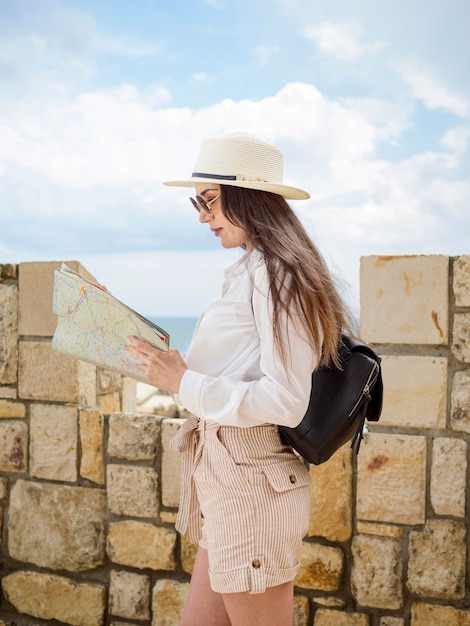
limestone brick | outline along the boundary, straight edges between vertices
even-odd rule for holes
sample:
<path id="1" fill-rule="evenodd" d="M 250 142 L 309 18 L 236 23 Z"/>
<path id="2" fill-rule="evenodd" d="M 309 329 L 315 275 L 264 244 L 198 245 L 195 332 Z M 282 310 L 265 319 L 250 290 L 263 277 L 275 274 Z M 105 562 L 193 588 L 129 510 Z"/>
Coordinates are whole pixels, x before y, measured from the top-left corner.
<path id="1" fill-rule="evenodd" d="M 25 422 L 17 420 L 0 420 L 0 471 L 14 473 L 22 473 L 27 470 L 28 458 L 28 427 Z"/>
<path id="2" fill-rule="evenodd" d="M 104 457 L 104 419 L 102 414 L 96 409 L 85 409 L 80 411 L 79 416 L 79 428 L 81 448 L 80 469 L 80 476 L 98 484 L 104 484 L 105 480 Z"/>
<path id="3" fill-rule="evenodd" d="M 189 583 L 184 583 L 166 579 L 159 579 L 153 587 L 152 596 L 152 612 L 153 618 L 150 626 L 178 626 L 189 591 Z"/>
<path id="4" fill-rule="evenodd" d="M 146 460 L 155 460 L 158 453 L 159 434 L 161 418 L 157 416 L 147 415 L 132 413 L 114 413 L 109 420 L 108 455 L 114 457 L 121 458 L 133 461 Z"/>
<path id="5" fill-rule="evenodd" d="M 435 439 L 433 443 L 432 462 L 430 493 L 431 503 L 436 514 L 449 516 L 464 517 L 465 513 L 467 464 L 467 445 L 465 441 L 453 438 L 440 437 Z"/>
<path id="6" fill-rule="evenodd" d="M 365 606 L 393 610 L 401 608 L 403 604 L 402 584 L 403 580 L 403 566 L 400 542 L 395 539 L 365 535 L 356 535 L 353 540 L 352 546 L 353 564 L 351 582 L 353 594 L 360 605 Z"/>
<path id="7" fill-rule="evenodd" d="M 365 522 L 358 520 L 356 525 L 357 527 L 357 531 L 359 534 L 372 535 L 384 537 L 396 538 L 400 538 L 404 536 L 404 530 L 402 526 L 393 526 L 388 524 Z"/>
<path id="8" fill-rule="evenodd" d="M 411 530 L 410 535 L 408 575 L 407 585 L 410 590 L 417 595 L 450 600 L 459 600 L 465 598 L 466 554 L 466 547 L 465 540 L 466 530 L 464 524 L 453 520 L 433 519 L 427 522 L 423 530 Z"/>
<path id="9" fill-rule="evenodd" d="M 309 622 L 309 602 L 308 598 L 304 596 L 297 595 L 294 597 L 293 616 L 293 626 L 308 626 Z"/>
<path id="10" fill-rule="evenodd" d="M 8 496 L 8 479 L 5 477 L 0 477 L 0 500 L 2 499 L 6 499 Z"/>
<path id="11" fill-rule="evenodd" d="M 453 281 L 453 289 L 456 306 L 465 307 L 470 307 L 470 255 L 463 255 L 454 260 L 453 271 L 454 276 Z"/>
<path id="12" fill-rule="evenodd" d="M 17 389 L 16 387 L 0 386 L 0 398 L 17 399 L 18 395 Z"/>
<path id="13" fill-rule="evenodd" d="M 144 575 L 123 571 L 112 570 L 110 577 L 110 587 L 109 591 L 110 607 L 110 613 L 115 616 L 131 619 L 144 620 L 150 619 L 150 578 Z"/>
<path id="14" fill-rule="evenodd" d="M 96 367 L 88 363 L 62 355 L 52 351 L 50 342 L 32 341 L 20 341 L 19 350 L 19 393 L 21 399 L 25 399 L 74 403 L 92 407 L 96 406 Z"/>
<path id="15" fill-rule="evenodd" d="M 414 256 L 372 256 L 362 257 L 360 266 L 361 282 L 361 322 L 360 335 L 368 341 L 374 343 L 445 345 L 448 341 L 448 293 L 449 257 L 442 255 Z"/>
<path id="16" fill-rule="evenodd" d="M 121 405 L 122 403 L 121 411 L 129 413 L 134 413 L 136 410 L 137 382 L 136 380 L 128 377 L 123 377 L 121 385 Z"/>
<path id="17" fill-rule="evenodd" d="M 343 599 L 330 596 L 318 596 L 316 595 L 313 599 L 313 603 L 319 605 L 323 607 L 336 608 L 341 608 L 345 606 L 345 602 Z"/>
<path id="18" fill-rule="evenodd" d="M 77 447 L 78 441 L 77 408 L 58 405 L 34 404 L 31 406 L 30 429 L 30 472 L 32 477 L 73 482 L 77 480 Z"/>
<path id="19" fill-rule="evenodd" d="M 310 469 L 312 480 L 310 489 L 312 506 L 310 512 L 309 536 L 321 536 L 331 541 L 347 541 L 352 535 L 352 452 L 349 442 L 334 454 L 327 462 L 317 466 L 311 464 Z"/>
<path id="20" fill-rule="evenodd" d="M 470 363 L 470 313 L 456 313 L 454 317 L 453 330 L 453 338 L 452 349 L 453 353 L 458 360 L 463 363 Z"/>
<path id="21" fill-rule="evenodd" d="M 347 613 L 329 609 L 318 609 L 315 614 L 313 625 L 316 626 L 370 626 L 369 618 L 367 615 L 359 613 Z"/>
<path id="22" fill-rule="evenodd" d="M 357 516 L 360 520 L 414 525 L 423 523 L 425 519 L 426 465 L 426 442 L 424 437 L 388 434 L 369 433 L 358 454 L 357 489 Z"/>
<path id="23" fill-rule="evenodd" d="M 100 409 L 103 414 L 110 414 L 121 411 L 122 408 L 121 403 L 121 397 L 119 392 L 115 391 L 110 393 L 102 395 L 98 395 L 96 400 L 98 408 Z"/>
<path id="24" fill-rule="evenodd" d="M 190 539 L 187 533 L 181 537 L 181 563 L 183 570 L 189 574 L 192 574 L 195 560 L 198 548 L 198 545 L 191 543 Z"/>
<path id="25" fill-rule="evenodd" d="M 308 543 L 304 542 L 300 559 L 300 566 L 294 582 L 295 586 L 307 589 L 312 589 L 322 591 L 337 591 L 339 588 L 344 568 L 344 554 L 340 548 L 328 546 L 316 543 Z"/>
<path id="26" fill-rule="evenodd" d="M 185 421 L 177 418 L 167 418 L 163 420 L 161 429 L 162 451 L 162 502 L 164 506 L 178 508 L 180 497 L 181 454 L 170 450 L 169 443 L 173 437 L 175 437 L 180 427 Z"/>
<path id="27" fill-rule="evenodd" d="M 3 399 L 0 399 L 0 419 L 5 418 L 22 418 L 26 417 L 26 406 L 21 402 L 11 401 Z"/>
<path id="28" fill-rule="evenodd" d="M 26 571 L 18 571 L 4 577 L 2 581 L 2 587 L 6 598 L 20 613 L 44 620 L 56 620 L 74 626 L 103 626 L 105 617 L 106 601 L 106 590 L 104 586 L 96 584 L 80 583 L 62 576 Z"/>
<path id="29" fill-rule="evenodd" d="M 47 483 L 36 483 L 24 480 L 18 480 L 11 489 L 8 526 L 8 547 L 10 556 L 18 561 L 55 570 L 66 570 L 76 572 L 90 570 L 104 564 L 105 556 L 105 494 L 103 490 Z"/>
<path id="30" fill-rule="evenodd" d="M 433 604 L 429 604 L 424 602 L 414 602 L 411 611 L 411 619 L 410 626 L 470 626 L 470 611 L 466 611 L 450 606 L 446 606 Z"/>
<path id="31" fill-rule="evenodd" d="M 446 422 L 447 390 L 447 374 L 448 360 L 444 357 L 410 356 L 384 356 L 382 358 L 382 370 L 384 385 L 384 394 L 383 409 L 380 421 L 380 425 L 387 425 L 422 428 L 445 428 Z"/>
<path id="32" fill-rule="evenodd" d="M 18 357 L 18 290 L 16 284 L 0 284 L 0 384 L 11 384 L 17 382 Z"/>
<path id="33" fill-rule="evenodd" d="M 58 319 L 52 310 L 54 275 L 55 269 L 61 267 L 62 261 L 51 261 L 49 262 L 28 262 L 20 263 L 18 269 L 19 297 L 19 323 L 20 335 L 50 337 L 54 334 Z M 72 269 L 83 275 L 88 279 L 95 280 L 83 266 L 78 261 L 66 261 L 65 263 Z"/>
<path id="34" fill-rule="evenodd" d="M 158 475 L 155 469 L 150 467 L 109 464 L 107 468 L 107 490 L 109 510 L 114 514 L 148 518 L 157 517 L 159 513 L 158 486 Z"/>
<path id="35" fill-rule="evenodd" d="M 139 569 L 147 569 L 173 571 L 176 567 L 175 555 L 177 535 L 175 531 L 162 527 L 158 527 L 149 523 L 131 520 L 110 523 L 107 541 L 107 550 L 109 558 L 115 563 Z"/>
<path id="36" fill-rule="evenodd" d="M 101 367 L 97 367 L 97 387 L 98 393 L 107 393 L 120 390 L 122 381 L 122 376 L 120 373 L 108 370 Z"/>
<path id="37" fill-rule="evenodd" d="M 470 369 L 455 372 L 452 382 L 451 403 L 451 429 L 458 431 L 462 431 L 470 433 Z"/>

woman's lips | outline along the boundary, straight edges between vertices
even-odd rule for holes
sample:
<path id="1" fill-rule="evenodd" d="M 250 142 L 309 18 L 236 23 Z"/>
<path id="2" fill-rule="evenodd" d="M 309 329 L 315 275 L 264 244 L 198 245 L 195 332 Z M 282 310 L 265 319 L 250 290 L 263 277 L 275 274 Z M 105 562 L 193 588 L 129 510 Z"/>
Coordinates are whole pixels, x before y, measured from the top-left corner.
<path id="1" fill-rule="evenodd" d="M 218 228 L 214 229 L 211 229 L 212 231 L 215 235 L 215 236 L 219 236 L 222 230 L 222 228 Z"/>

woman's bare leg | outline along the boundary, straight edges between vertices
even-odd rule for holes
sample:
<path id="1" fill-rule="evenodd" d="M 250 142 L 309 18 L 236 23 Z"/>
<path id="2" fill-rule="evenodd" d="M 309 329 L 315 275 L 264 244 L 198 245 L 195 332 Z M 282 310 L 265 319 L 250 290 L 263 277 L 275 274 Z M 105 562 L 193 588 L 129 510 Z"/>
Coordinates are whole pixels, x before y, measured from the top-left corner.
<path id="1" fill-rule="evenodd" d="M 209 567 L 207 551 L 199 547 L 196 557 L 190 584 L 190 588 L 187 600 L 179 626 L 232 626 L 226 610 L 221 594 L 212 591 L 210 585 L 208 571 Z M 248 622 L 243 626 L 248 626 Z"/>
<path id="2" fill-rule="evenodd" d="M 223 600 L 232 626 L 292 626 L 293 618 L 293 583 L 289 582 L 278 586 L 267 588 L 265 592 L 260 594 L 239 593 L 227 594 L 222 594 Z"/>

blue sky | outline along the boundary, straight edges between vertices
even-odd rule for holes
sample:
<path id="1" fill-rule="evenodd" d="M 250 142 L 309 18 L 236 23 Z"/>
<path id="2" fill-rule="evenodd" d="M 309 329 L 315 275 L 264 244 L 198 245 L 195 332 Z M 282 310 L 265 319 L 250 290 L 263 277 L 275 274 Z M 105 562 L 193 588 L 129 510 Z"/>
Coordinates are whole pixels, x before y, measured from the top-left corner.
<path id="1" fill-rule="evenodd" d="M 188 190 L 163 187 L 162 181 L 189 175 L 201 140 L 232 131 L 249 131 L 281 147 L 285 158 L 285 182 L 310 190 L 312 199 L 292 203 L 336 275 L 354 312 L 358 312 L 359 257 L 371 254 L 470 254 L 470 40 L 468 36 L 470 5 L 466 0 L 268 0 L 171 0 L 0 0 L 0 263 L 77 259 L 118 297 L 145 315 L 195 315 L 220 292 L 223 268 L 239 256 L 239 251 L 225 251 L 198 219 L 188 200 Z"/>

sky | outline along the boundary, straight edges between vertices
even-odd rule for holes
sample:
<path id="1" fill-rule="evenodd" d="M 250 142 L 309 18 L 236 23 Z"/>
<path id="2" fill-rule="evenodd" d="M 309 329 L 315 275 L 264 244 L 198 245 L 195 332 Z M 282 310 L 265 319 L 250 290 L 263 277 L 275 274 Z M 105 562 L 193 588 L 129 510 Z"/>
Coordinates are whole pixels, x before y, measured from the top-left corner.
<path id="1" fill-rule="evenodd" d="M 279 147 L 284 153 L 284 183 L 307 189 L 312 198 L 291 203 L 325 258 L 354 314 L 359 314 L 359 258 L 369 255 L 440 254 L 455 256 L 470 254 L 470 39 L 470 2 L 461 0 L 0 0 L 0 263 L 77 260 L 119 299 L 146 316 L 195 316 L 220 293 L 224 268 L 240 257 L 240 250 L 224 250 L 190 205 L 190 189 L 165 187 L 162 181 L 189 177 L 202 140 L 232 132 L 249 132 Z"/>

